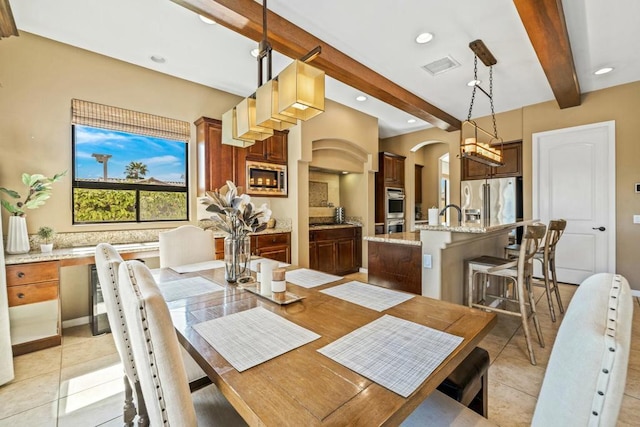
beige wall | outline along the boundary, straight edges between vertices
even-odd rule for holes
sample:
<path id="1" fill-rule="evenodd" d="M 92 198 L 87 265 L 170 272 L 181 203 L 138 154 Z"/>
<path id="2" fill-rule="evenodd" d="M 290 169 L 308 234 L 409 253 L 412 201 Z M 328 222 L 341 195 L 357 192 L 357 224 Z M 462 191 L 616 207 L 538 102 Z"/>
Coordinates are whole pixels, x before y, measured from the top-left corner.
<path id="1" fill-rule="evenodd" d="M 584 94 L 580 106 L 560 110 L 555 100 L 522 108 L 497 115 L 498 132 L 505 142 L 523 139 L 523 171 L 524 211 L 525 217 L 532 217 L 532 133 L 614 120 L 616 129 L 616 272 L 625 275 L 633 288 L 640 291 L 640 271 L 637 267 L 636 255 L 640 247 L 640 225 L 632 224 L 633 214 L 640 214 L 640 195 L 633 193 L 634 183 L 640 182 L 640 146 L 636 135 L 638 124 L 637 115 L 640 110 L 640 81 Z M 435 140 L 449 142 L 451 186 L 451 202 L 458 204 L 460 199 L 459 183 L 460 171 L 460 161 L 458 155 L 460 132 L 445 132 L 439 129 L 430 129 L 381 141 L 381 145 L 386 150 L 406 155 L 409 149 L 420 142 Z M 478 124 L 485 129 L 491 129 L 490 117 L 477 119 Z M 413 174 L 413 166 L 408 165 L 407 170 Z M 407 160 L 411 163 L 412 157 L 408 156 Z"/>
<path id="2" fill-rule="evenodd" d="M 308 197 L 309 164 L 340 171 L 346 166 L 344 159 L 350 158 L 348 172 L 357 169 L 363 174 L 359 177 L 355 176 L 341 179 L 340 183 L 341 187 L 340 204 L 345 206 L 347 216 L 354 216 L 362 218 L 363 226 L 363 236 L 375 234 L 374 223 L 374 173 L 377 169 L 378 137 L 378 126 L 377 119 L 327 99 L 325 113 L 301 124 L 301 155 L 298 159 L 299 211 L 299 239 L 298 258 L 301 265 L 308 266 Z M 366 245 L 363 245 L 363 267 L 367 266 L 367 258 Z M 353 161 L 359 158 L 360 169 Z M 294 165 L 290 156 L 290 168 Z"/>
<path id="3" fill-rule="evenodd" d="M 423 194 L 422 211 L 426 216 L 428 208 L 439 206 L 439 191 L 440 187 L 439 178 L 439 161 L 440 157 L 449 152 L 449 145 L 442 143 L 434 143 L 425 146 L 416 152 L 418 155 L 422 154 L 424 163 L 423 174 Z"/>
<path id="4" fill-rule="evenodd" d="M 230 94 L 192 83 L 23 32 L 20 37 L 5 39 L 0 45 L 0 147 L 0 185 L 24 193 L 24 187 L 20 181 L 21 173 L 42 173 L 49 176 L 67 169 L 68 175 L 54 185 L 52 196 L 43 207 L 27 212 L 27 228 L 31 234 L 42 225 L 49 225 L 59 232 L 76 232 L 152 228 L 162 228 L 163 223 L 72 226 L 71 180 L 72 166 L 70 113 L 71 99 L 76 98 L 186 121 L 192 123 L 201 116 L 220 118 L 222 113 L 238 102 L 239 98 Z M 62 268 L 61 280 L 62 318 L 66 320 L 88 315 L 88 267 Z M 196 143 L 189 146 L 189 181 L 194 196 L 196 189 Z M 192 221 L 195 221 L 196 197 L 191 197 L 190 204 Z M 176 222 L 163 224 L 169 228 L 176 227 Z M 3 215 L 4 221 L 3 227 L 6 231 L 7 215 Z M 195 125 L 191 133 L 195 138 Z"/>
<path id="5" fill-rule="evenodd" d="M 202 115 L 217 118 L 239 101 L 238 97 L 200 85 L 167 76 L 163 74 L 22 32 L 20 37 L 5 39 L 0 46 L 0 136 L 0 145 L 3 154 L 0 163 L 0 185 L 17 190 L 23 189 L 20 179 L 22 172 L 50 175 L 68 169 L 68 175 L 54 185 L 53 195 L 44 206 L 27 214 L 27 224 L 30 232 L 43 225 L 49 225 L 59 232 L 69 232 L 135 228 L 157 228 L 163 224 L 101 225 L 72 226 L 71 184 L 72 166 L 70 113 L 71 99 L 75 98 L 168 117 L 192 123 Z M 189 146 L 189 182 L 195 193 L 196 183 L 196 143 Z M 196 197 L 191 197 L 191 216 L 195 222 Z M 177 223 L 171 222 L 166 227 L 175 227 Z M 195 125 L 191 134 L 195 139 Z"/>

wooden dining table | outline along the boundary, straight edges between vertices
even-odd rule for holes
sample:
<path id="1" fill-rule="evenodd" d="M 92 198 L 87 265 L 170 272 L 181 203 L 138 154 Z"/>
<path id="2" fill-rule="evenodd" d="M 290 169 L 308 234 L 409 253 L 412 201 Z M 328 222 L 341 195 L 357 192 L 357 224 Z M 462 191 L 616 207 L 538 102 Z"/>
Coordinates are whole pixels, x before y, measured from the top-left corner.
<path id="1" fill-rule="evenodd" d="M 495 314 L 418 295 L 381 313 L 318 291 L 352 280 L 344 279 L 313 288 L 307 288 L 287 283 L 287 291 L 305 298 L 288 305 L 279 305 L 225 281 L 223 268 L 213 269 L 180 274 L 168 268 L 153 271 L 158 283 L 200 276 L 222 286 L 224 290 L 168 302 L 174 325 L 180 342 L 249 425 L 280 426 L 288 425 L 303 426 L 325 425 L 330 426 L 361 426 L 398 425 L 418 407 L 479 343 L 497 322 Z M 379 318 L 386 314 L 461 337 L 463 341 L 428 377 L 412 394 L 405 398 L 362 376 L 317 351 L 322 347 Z M 319 334 L 320 338 L 242 372 L 238 371 L 213 348 L 194 328 L 196 324 L 256 307 L 262 307 L 302 327 Z M 298 268 L 290 265 L 289 271 Z"/>

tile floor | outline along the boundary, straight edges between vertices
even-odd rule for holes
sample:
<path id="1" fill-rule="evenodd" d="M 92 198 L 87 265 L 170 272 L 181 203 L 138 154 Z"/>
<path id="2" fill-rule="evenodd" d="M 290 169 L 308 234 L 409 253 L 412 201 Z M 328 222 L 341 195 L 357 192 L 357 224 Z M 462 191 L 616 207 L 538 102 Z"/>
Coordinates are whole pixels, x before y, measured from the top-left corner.
<path id="1" fill-rule="evenodd" d="M 0 388 L 0 427 L 29 426 L 122 426 L 121 410 L 123 400 L 122 369 L 110 334 L 92 337 L 88 325 L 64 329 L 63 344 L 59 346 L 14 358 L 16 377 L 14 381 Z M 501 315 L 497 325 L 480 345 L 490 352 L 491 364 L 489 375 L 489 419 L 501 426 L 529 425 L 543 378 L 546 365 L 559 324 L 551 322 L 545 297 L 538 292 L 537 305 L 546 342 L 546 348 L 534 347 L 538 363 L 536 367 L 529 363 L 519 319 Z M 635 298 L 633 337 L 624 399 L 618 426 L 637 425 L 640 414 L 640 299 Z M 561 285 L 561 293 L 564 303 L 568 304 L 576 288 L 570 285 Z"/>

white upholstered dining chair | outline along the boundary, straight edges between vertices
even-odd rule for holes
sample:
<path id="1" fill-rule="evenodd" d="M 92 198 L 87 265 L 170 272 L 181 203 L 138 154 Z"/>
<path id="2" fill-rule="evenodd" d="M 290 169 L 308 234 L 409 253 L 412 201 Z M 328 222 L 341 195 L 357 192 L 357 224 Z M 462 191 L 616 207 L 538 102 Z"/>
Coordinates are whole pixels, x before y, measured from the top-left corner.
<path id="1" fill-rule="evenodd" d="M 117 351 L 120 357 L 124 369 L 125 401 L 123 411 L 124 425 L 131 426 L 137 413 L 139 416 L 137 421 L 138 425 L 147 425 L 146 412 L 144 402 L 138 389 L 138 381 L 124 318 L 123 310 L 117 286 L 118 269 L 123 260 L 117 251 L 110 244 L 102 243 L 97 245 L 95 254 L 96 268 L 108 317 L 109 324 Z M 136 389 L 136 400 L 137 410 L 133 402 L 133 389 Z"/>
<path id="2" fill-rule="evenodd" d="M 172 230 L 159 233 L 160 268 L 164 268 L 214 260 L 215 258 L 215 250 L 213 232 L 193 225 L 183 225 Z"/>
<path id="3" fill-rule="evenodd" d="M 109 243 L 101 243 L 97 245 L 95 254 L 96 268 L 105 304 L 108 319 L 113 338 L 124 369 L 125 377 L 125 399 L 123 414 L 125 425 L 132 425 L 137 414 L 136 424 L 143 426 L 148 424 L 143 396 L 141 392 L 131 348 L 127 326 L 125 322 L 122 303 L 118 286 L 118 266 L 124 262 L 119 253 Z M 184 349 L 182 349 L 184 362 L 190 386 L 194 389 L 210 382 L 204 372 Z M 135 406 L 133 400 L 135 394 Z"/>
<path id="4" fill-rule="evenodd" d="M 178 426 L 182 427 L 224 425 L 234 426 L 247 425 L 227 400 L 213 384 L 191 394 L 179 344 L 168 307 L 149 269 L 140 261 L 126 261 L 120 265 L 118 285 L 122 301 L 137 373 L 146 405 L 149 419 L 152 426 Z"/>

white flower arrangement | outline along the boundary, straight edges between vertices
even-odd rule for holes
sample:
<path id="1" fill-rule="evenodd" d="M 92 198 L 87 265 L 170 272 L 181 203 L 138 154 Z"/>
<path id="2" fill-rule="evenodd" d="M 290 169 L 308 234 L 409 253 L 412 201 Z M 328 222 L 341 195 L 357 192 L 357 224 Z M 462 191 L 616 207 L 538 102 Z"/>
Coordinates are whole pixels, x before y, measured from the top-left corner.
<path id="1" fill-rule="evenodd" d="M 244 238 L 249 232 L 258 232 L 267 228 L 267 223 L 271 217 L 272 213 L 265 203 L 256 209 L 255 205 L 251 201 L 250 196 L 246 194 L 238 195 L 238 190 L 235 184 L 228 180 L 225 185 L 221 189 L 210 192 L 206 192 L 206 196 L 202 203 L 209 206 L 205 209 L 212 214 L 211 218 L 214 223 L 215 227 L 229 234 L 229 237 L 236 239 Z"/>

